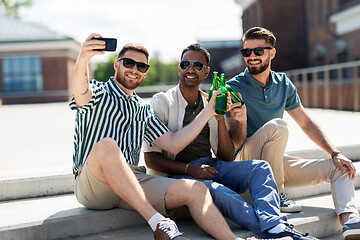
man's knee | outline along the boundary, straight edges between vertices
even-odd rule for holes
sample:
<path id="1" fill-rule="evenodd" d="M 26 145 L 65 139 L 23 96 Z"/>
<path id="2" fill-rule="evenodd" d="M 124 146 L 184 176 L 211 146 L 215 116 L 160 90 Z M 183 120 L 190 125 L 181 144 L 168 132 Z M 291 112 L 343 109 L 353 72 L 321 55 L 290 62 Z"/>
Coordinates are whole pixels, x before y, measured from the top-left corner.
<path id="1" fill-rule="evenodd" d="M 121 151 L 116 142 L 116 141 L 110 138 L 104 138 L 102 139 L 96 143 L 90 153 L 87 161 L 92 162 L 98 162 L 98 164 L 110 163 L 117 160 L 119 155 Z"/>
<path id="2" fill-rule="evenodd" d="M 101 152 L 111 150 L 118 147 L 116 141 L 114 139 L 110 138 L 103 138 L 94 145 L 93 150 L 99 151 Z"/>
<path id="3" fill-rule="evenodd" d="M 180 185 L 178 186 L 179 188 L 179 194 L 190 197 L 191 198 L 195 198 L 200 196 L 204 196 L 207 194 L 209 194 L 209 191 L 205 184 L 201 182 L 196 180 L 186 179 L 180 179 L 175 182 L 178 182 L 179 180 Z"/>
<path id="4" fill-rule="evenodd" d="M 267 161 L 263 160 L 252 160 L 253 170 L 254 173 L 258 174 L 262 174 L 272 172 L 270 164 Z"/>
<path id="5" fill-rule="evenodd" d="M 115 140 L 111 138 L 103 138 L 95 144 L 92 150 L 93 153 L 99 156 L 105 156 L 115 151 L 119 151 L 120 150 Z"/>
<path id="6" fill-rule="evenodd" d="M 288 125 L 286 121 L 280 118 L 276 118 L 271 120 L 265 124 L 264 128 L 275 133 L 279 136 L 283 137 L 287 139 L 288 137 Z"/>

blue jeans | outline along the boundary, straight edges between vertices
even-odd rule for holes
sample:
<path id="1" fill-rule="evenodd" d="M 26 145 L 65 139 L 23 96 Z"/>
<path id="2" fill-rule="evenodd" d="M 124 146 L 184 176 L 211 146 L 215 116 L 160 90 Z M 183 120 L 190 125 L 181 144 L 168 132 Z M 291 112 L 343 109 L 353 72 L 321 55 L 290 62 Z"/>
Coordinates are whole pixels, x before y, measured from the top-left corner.
<path id="1" fill-rule="evenodd" d="M 277 187 L 270 166 L 267 162 L 260 160 L 254 160 L 235 162 L 226 162 L 218 160 L 215 158 L 204 157 L 192 161 L 191 164 L 198 165 L 208 165 L 216 169 L 218 173 L 212 180 L 196 179 L 188 175 L 171 175 L 170 177 L 178 179 L 182 178 L 193 179 L 203 182 L 209 189 L 215 204 L 223 215 L 236 223 L 242 227 L 251 231 L 261 237 L 266 237 L 263 232 L 268 229 L 282 223 L 288 222 L 286 216 L 281 214 L 279 208 L 279 199 Z M 248 204 L 239 194 L 244 192 L 249 189 L 253 201 L 253 205 Z"/>

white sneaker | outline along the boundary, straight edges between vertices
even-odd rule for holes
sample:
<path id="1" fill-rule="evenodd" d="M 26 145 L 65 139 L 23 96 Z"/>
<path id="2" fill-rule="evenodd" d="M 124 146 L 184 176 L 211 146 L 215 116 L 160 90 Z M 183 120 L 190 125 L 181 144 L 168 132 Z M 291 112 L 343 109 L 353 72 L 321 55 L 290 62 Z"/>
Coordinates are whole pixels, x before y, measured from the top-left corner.
<path id="1" fill-rule="evenodd" d="M 286 193 L 282 193 L 279 195 L 280 199 L 280 211 L 282 212 L 289 213 L 300 212 L 302 207 L 295 202 L 289 199 Z"/>
<path id="2" fill-rule="evenodd" d="M 188 240 L 188 238 L 183 237 L 181 232 L 179 231 L 177 226 L 175 223 L 175 222 L 168 218 L 165 218 L 159 222 L 155 231 L 156 232 L 153 232 L 155 240 Z"/>

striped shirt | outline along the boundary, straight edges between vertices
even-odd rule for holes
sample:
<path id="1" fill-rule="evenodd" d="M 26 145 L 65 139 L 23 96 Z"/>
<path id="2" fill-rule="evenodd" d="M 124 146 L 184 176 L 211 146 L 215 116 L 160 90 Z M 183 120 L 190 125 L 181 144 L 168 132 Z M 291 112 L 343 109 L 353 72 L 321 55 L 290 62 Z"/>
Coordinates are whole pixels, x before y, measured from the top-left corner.
<path id="1" fill-rule="evenodd" d="M 72 110 L 77 110 L 75 125 L 73 161 L 73 172 L 75 173 L 84 163 L 95 144 L 102 139 L 107 137 L 115 140 L 122 151 L 128 164 L 133 165 L 137 165 L 139 161 L 139 157 L 143 140 L 149 145 L 156 139 L 170 130 L 156 117 L 150 105 L 137 95 L 129 96 L 118 87 L 114 79 L 110 78 L 106 83 L 93 80 L 90 81 L 90 86 L 93 92 L 92 97 L 88 104 L 81 107 L 77 108 L 74 97 L 69 105 Z"/>

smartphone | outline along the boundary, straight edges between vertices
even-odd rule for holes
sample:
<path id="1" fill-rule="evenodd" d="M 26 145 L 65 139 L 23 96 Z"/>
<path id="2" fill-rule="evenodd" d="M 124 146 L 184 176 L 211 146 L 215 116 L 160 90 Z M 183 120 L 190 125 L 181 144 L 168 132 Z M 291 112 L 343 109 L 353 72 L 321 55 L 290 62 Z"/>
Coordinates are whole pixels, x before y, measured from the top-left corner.
<path id="1" fill-rule="evenodd" d="M 101 40 L 102 40 L 106 42 L 105 49 L 94 49 L 94 51 L 116 51 L 117 43 L 117 39 L 115 38 L 99 38 L 95 37 L 92 39 Z"/>

